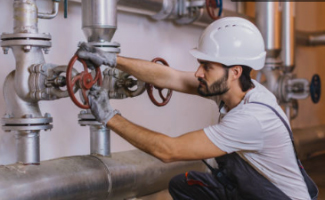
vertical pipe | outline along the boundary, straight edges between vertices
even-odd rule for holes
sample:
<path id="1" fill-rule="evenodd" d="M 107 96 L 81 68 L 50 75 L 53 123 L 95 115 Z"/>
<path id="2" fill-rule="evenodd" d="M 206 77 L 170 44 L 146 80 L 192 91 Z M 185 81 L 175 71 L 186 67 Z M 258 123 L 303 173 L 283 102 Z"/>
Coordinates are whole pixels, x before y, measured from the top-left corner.
<path id="1" fill-rule="evenodd" d="M 110 148 L 110 129 L 107 128 L 101 125 L 90 125 L 90 144 L 91 154 L 94 155 L 110 156 L 111 153 Z"/>
<path id="2" fill-rule="evenodd" d="M 256 2 L 256 24 L 259 29 L 260 30 L 265 41 L 265 47 L 267 51 L 267 57 L 270 58 L 275 58 L 279 56 L 281 49 L 281 37 L 280 24 L 281 22 L 280 17 L 279 2 Z"/>
<path id="3" fill-rule="evenodd" d="M 18 131 L 15 137 L 16 137 L 17 160 L 17 162 L 25 164 L 39 164 L 40 162 L 40 150 L 39 152 L 40 147 L 39 134 L 40 131 Z"/>
<path id="4" fill-rule="evenodd" d="M 87 38 L 88 42 L 110 42 L 117 28 L 117 0 L 82 0 L 82 28 Z"/>
<path id="5" fill-rule="evenodd" d="M 37 25 L 38 21 L 37 14 L 38 16 L 38 11 L 35 0 L 30 0 L 26 1 L 22 0 L 15 0 L 13 5 L 14 9 L 14 33 L 37 33 L 38 31 L 38 27 Z"/>
<path id="6" fill-rule="evenodd" d="M 286 2 L 286 1 L 282 3 L 282 36 L 283 42 L 281 57 L 282 55 L 283 64 L 285 72 L 290 72 L 294 69 L 295 61 L 295 2 Z"/>

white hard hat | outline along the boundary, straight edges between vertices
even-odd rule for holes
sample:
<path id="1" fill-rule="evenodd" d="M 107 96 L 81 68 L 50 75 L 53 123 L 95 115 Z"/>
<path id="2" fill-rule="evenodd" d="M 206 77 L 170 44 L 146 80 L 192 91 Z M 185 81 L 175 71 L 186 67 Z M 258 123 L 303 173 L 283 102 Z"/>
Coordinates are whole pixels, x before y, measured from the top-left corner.
<path id="1" fill-rule="evenodd" d="M 234 65 L 244 65 L 250 67 L 255 70 L 259 70 L 263 68 L 265 61 L 266 54 L 263 37 L 255 25 L 249 21 L 245 19 L 237 17 L 226 17 L 215 21 L 206 28 L 200 37 L 198 47 L 190 51 L 193 56 L 200 60 L 216 62 L 229 66 Z"/>

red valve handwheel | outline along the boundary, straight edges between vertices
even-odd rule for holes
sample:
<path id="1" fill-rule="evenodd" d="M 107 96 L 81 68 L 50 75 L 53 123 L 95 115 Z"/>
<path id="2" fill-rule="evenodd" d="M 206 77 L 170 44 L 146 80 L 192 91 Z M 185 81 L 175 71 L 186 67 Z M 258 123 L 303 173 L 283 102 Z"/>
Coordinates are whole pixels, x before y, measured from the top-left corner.
<path id="1" fill-rule="evenodd" d="M 214 20 L 220 19 L 219 18 L 219 17 L 215 15 L 215 10 L 217 7 L 217 5 L 216 0 L 206 0 L 206 7 L 208 15 Z"/>
<path id="2" fill-rule="evenodd" d="M 66 73 L 66 84 L 69 95 L 74 103 L 79 107 L 83 109 L 89 109 L 88 97 L 87 96 L 86 91 L 90 89 L 93 85 L 97 83 L 97 85 L 101 86 L 102 82 L 102 78 L 100 68 L 96 66 L 96 74 L 94 79 L 91 74 L 88 70 L 87 65 L 85 61 L 81 59 L 79 59 L 77 55 L 74 55 L 71 59 L 68 66 Z M 82 64 L 84 68 L 84 71 L 73 77 L 72 76 L 72 72 L 73 66 L 78 59 Z M 78 83 L 80 88 L 82 92 L 82 95 L 85 101 L 85 104 L 80 103 L 80 101 L 76 98 L 74 93 L 73 88 L 78 81 Z"/>
<path id="3" fill-rule="evenodd" d="M 146 86 L 147 92 L 152 103 L 159 107 L 164 106 L 170 101 L 172 94 L 172 90 L 168 89 L 168 91 L 166 97 L 163 95 L 162 90 L 165 88 L 161 88 L 154 86 L 151 84 L 146 83 Z M 162 100 L 162 102 L 160 103 L 157 101 L 153 95 L 153 88 L 157 89 L 159 91 L 159 95 Z M 163 59 L 158 57 L 154 59 L 151 61 L 156 63 L 159 62 L 160 62 L 164 65 L 168 67 L 169 67 L 168 63 Z"/>

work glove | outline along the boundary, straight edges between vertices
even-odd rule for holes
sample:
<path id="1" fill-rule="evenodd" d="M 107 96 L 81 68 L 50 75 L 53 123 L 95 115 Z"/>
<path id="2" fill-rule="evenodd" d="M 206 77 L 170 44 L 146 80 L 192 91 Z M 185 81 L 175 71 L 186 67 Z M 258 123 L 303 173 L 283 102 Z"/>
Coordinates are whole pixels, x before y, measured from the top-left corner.
<path id="1" fill-rule="evenodd" d="M 120 113 L 119 111 L 112 108 L 109 102 L 109 99 L 107 90 L 97 86 L 93 86 L 90 90 L 88 94 L 88 100 L 91 111 L 94 116 L 98 122 L 102 123 L 105 126 L 110 119 L 117 114 L 121 114 Z"/>
<path id="2" fill-rule="evenodd" d="M 95 67 L 99 67 L 102 65 L 107 65 L 111 67 L 115 67 L 116 65 L 116 54 L 114 53 L 108 53 L 101 50 L 87 43 L 83 42 L 80 46 L 77 52 L 76 53 L 79 58 L 84 60 L 86 63 L 89 69 L 93 70 Z"/>

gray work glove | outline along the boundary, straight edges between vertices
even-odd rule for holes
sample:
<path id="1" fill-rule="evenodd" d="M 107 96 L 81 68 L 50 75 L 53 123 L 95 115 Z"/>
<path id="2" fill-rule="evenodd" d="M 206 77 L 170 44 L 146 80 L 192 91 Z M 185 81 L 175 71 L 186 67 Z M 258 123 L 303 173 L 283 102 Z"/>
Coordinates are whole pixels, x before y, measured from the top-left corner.
<path id="1" fill-rule="evenodd" d="M 88 99 L 90 108 L 92 113 L 95 117 L 97 121 L 101 123 L 105 126 L 110 119 L 117 114 L 121 113 L 117 110 L 113 109 L 110 104 L 109 101 L 108 93 L 106 89 L 103 89 L 97 86 L 93 86 L 90 90 L 88 94 Z"/>
<path id="2" fill-rule="evenodd" d="M 83 42 L 80 46 L 77 52 L 76 51 L 77 56 L 85 61 L 89 69 L 93 70 L 95 67 L 99 67 L 102 65 L 107 65 L 111 67 L 115 67 L 116 65 L 116 54 L 114 53 L 108 53 L 101 50 L 87 43 Z"/>

